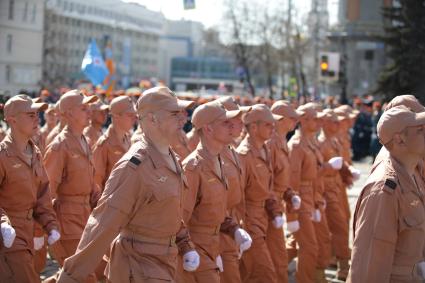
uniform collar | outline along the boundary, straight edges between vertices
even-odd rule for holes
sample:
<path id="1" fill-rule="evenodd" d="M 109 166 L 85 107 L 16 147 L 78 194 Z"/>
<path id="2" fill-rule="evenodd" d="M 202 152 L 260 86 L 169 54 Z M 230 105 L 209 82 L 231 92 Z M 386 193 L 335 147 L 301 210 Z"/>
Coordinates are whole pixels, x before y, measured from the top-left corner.
<path id="1" fill-rule="evenodd" d="M 181 172 L 181 168 L 178 162 L 176 157 L 170 148 L 169 149 L 169 153 L 173 159 L 174 162 L 176 167 L 177 171 L 173 168 L 170 167 L 164 158 L 162 153 L 158 151 L 158 150 L 148 138 L 143 134 L 142 135 L 141 142 L 144 144 L 148 155 L 154 167 L 154 168 L 159 169 L 157 168 L 165 167 L 175 173 L 179 173 Z"/>
<path id="2" fill-rule="evenodd" d="M 127 145 L 125 143 L 124 139 L 125 140 L 130 140 L 129 139 L 129 135 L 127 134 L 124 135 L 123 140 L 122 139 L 121 141 L 116 132 L 112 127 L 113 126 L 109 126 L 107 130 L 104 135 L 107 137 L 109 137 L 109 143 L 112 145 L 121 147 L 124 151 L 127 151 L 128 149 Z"/>
<path id="3" fill-rule="evenodd" d="M 6 147 L 5 148 L 6 151 L 8 156 L 15 156 L 30 167 L 32 167 L 33 164 L 34 166 L 34 160 L 37 159 L 37 154 L 39 153 L 34 143 L 31 139 L 28 142 L 32 149 L 32 152 L 31 163 L 28 163 L 28 161 L 26 157 L 17 149 L 16 144 L 11 134 L 10 133 L 5 136 L 2 142 Z"/>
<path id="4" fill-rule="evenodd" d="M 420 176 L 415 169 L 415 174 L 416 180 L 419 184 L 416 184 L 414 179 L 396 159 L 390 156 L 387 161 L 387 170 L 386 174 L 390 175 L 395 175 L 400 186 L 402 193 L 410 191 L 422 198 L 423 191 L 422 193 L 420 186 Z"/>

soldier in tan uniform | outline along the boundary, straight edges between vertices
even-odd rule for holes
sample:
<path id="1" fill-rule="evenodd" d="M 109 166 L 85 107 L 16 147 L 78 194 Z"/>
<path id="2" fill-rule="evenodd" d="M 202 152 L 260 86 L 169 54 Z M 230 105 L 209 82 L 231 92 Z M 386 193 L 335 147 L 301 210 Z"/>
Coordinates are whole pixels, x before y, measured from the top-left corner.
<path id="1" fill-rule="evenodd" d="M 275 131 L 268 143 L 270 147 L 271 153 L 272 164 L 274 172 L 274 184 L 273 189 L 277 197 L 279 206 L 281 210 L 286 212 L 287 217 L 287 221 L 293 223 L 288 226 L 291 228 L 297 218 L 297 210 L 300 208 L 301 200 L 297 193 L 291 189 L 290 182 L 290 162 L 288 157 L 287 134 L 294 129 L 300 116 L 293 108 L 290 104 L 283 100 L 279 100 L 274 103 L 271 108 L 272 113 L 285 117 L 281 120 L 276 122 Z M 286 248 L 285 237 L 282 229 L 275 229 L 270 221 L 267 232 L 266 241 L 276 270 L 278 282 L 288 282 L 288 258 Z"/>
<path id="2" fill-rule="evenodd" d="M 44 117 L 46 122 L 44 126 L 40 129 L 40 133 L 43 144 L 42 152 L 44 153 L 46 145 L 46 140 L 48 135 L 53 129 L 57 124 L 59 120 L 58 117 L 57 111 L 53 105 L 49 105 L 48 109 L 44 112 Z"/>
<path id="3" fill-rule="evenodd" d="M 66 122 L 65 121 L 65 117 L 63 117 L 59 108 L 59 100 L 55 105 L 56 114 L 57 114 L 59 121 L 55 127 L 50 131 L 45 140 L 45 147 L 47 147 L 53 140 L 62 130 L 65 126 Z"/>
<path id="4" fill-rule="evenodd" d="M 120 158 L 127 152 L 130 147 L 130 137 L 128 133 L 132 128 L 137 118 L 137 116 L 135 108 L 131 98 L 127 96 L 122 96 L 112 99 L 110 106 L 110 113 L 112 117 L 112 123 L 104 134 L 98 140 L 93 149 L 93 157 L 95 169 L 95 182 L 97 186 L 103 190 L 106 182 L 113 167 Z"/>
<path id="5" fill-rule="evenodd" d="M 0 144 L 0 216 L 1 230 L 0 253 L 0 282 L 40 282 L 39 276 L 35 269 L 33 261 L 34 249 L 33 234 L 35 221 L 39 224 L 48 235 L 48 243 L 52 244 L 60 238 L 59 229 L 55 214 L 52 207 L 47 177 L 42 164 L 42 154 L 30 139 L 38 128 L 38 111 L 48 108 L 46 103 L 33 103 L 31 99 L 25 95 L 18 95 L 9 99 L 5 104 L 4 111 L 5 120 L 9 124 L 11 131 Z"/>
<path id="6" fill-rule="evenodd" d="M 227 111 L 219 102 L 208 102 L 195 109 L 192 118 L 192 122 L 200 138 L 200 142 L 196 150 L 189 155 L 183 162 L 183 168 L 188 181 L 188 186 L 183 207 L 184 219 L 187 224 L 192 239 L 200 256 L 200 267 L 194 272 L 181 271 L 178 281 L 183 283 L 198 282 L 220 282 L 219 270 L 223 272 L 223 265 L 220 253 L 220 231 L 236 238 L 244 232 L 232 217 L 226 215 L 227 209 L 227 193 L 229 189 L 229 182 L 225 173 L 221 153 L 228 142 L 232 126 L 230 119 L 240 115 L 240 110 Z"/>
<path id="7" fill-rule="evenodd" d="M 282 229 L 283 225 L 283 210 L 279 205 L 276 197 L 273 191 L 273 172 L 271 154 L 266 142 L 272 135 L 274 128 L 275 122 L 284 118 L 281 116 L 272 114 L 269 108 L 263 104 L 253 105 L 251 110 L 242 117 L 247 130 L 247 135 L 240 144 L 237 150 L 246 166 L 245 207 L 245 221 L 247 230 L 253 240 L 251 248 L 243 254 L 241 265 L 241 274 L 243 282 L 277 282 L 277 275 L 266 240 L 268 226 L 272 225 L 274 229 Z"/>
<path id="8" fill-rule="evenodd" d="M 97 100 L 97 96 L 91 96 L 87 97 L 77 90 L 71 90 L 63 95 L 60 99 L 59 103 L 59 107 L 61 114 L 65 119 L 66 125 L 63 129 L 48 146 L 44 158 L 44 163 L 50 183 L 51 192 L 54 199 L 54 208 L 57 214 L 61 227 L 61 240 L 53 247 L 53 252 L 56 260 L 62 265 L 65 258 L 73 255 L 80 239 L 85 225 L 93 207 L 95 206 L 100 194 L 94 183 L 94 170 L 91 150 L 82 132 L 87 125 L 89 120 L 89 104 Z M 55 279 L 51 277 L 51 282 Z"/>
<path id="9" fill-rule="evenodd" d="M 141 140 L 143 136 L 143 131 L 141 127 L 140 122 L 136 130 L 136 132 L 135 130 L 131 137 L 131 144 L 137 143 L 136 142 Z"/>
<path id="10" fill-rule="evenodd" d="M 348 262 L 350 258 L 349 241 L 349 228 L 346 224 L 345 214 L 339 202 L 340 198 L 342 182 L 341 177 L 338 171 L 343 167 L 343 160 L 341 152 L 342 147 L 337 137 L 338 133 L 339 124 L 343 117 L 338 116 L 330 109 L 326 109 L 324 119 L 323 130 L 319 138 L 320 149 L 323 155 L 324 159 L 328 161 L 333 160 L 334 164 L 333 170 L 326 170 L 323 172 L 324 180 L 326 205 L 325 216 L 328 222 L 331 234 L 332 247 L 337 259 L 338 266 L 337 277 L 344 280 L 347 276 L 349 267 Z"/>
<path id="11" fill-rule="evenodd" d="M 228 145 L 224 147 L 220 155 L 222 158 L 224 169 L 228 182 L 227 203 L 227 215 L 231 217 L 242 227 L 244 222 L 244 194 L 246 169 L 234 147 L 232 146 L 234 139 L 238 138 L 244 126 L 240 115 L 230 119 L 232 126 L 231 133 L 228 137 Z M 235 238 L 222 231 L 220 234 L 220 253 L 223 264 L 223 272 L 220 273 L 220 282 L 225 283 L 236 283 L 241 282 L 241 278 L 239 268 L 239 260 L 243 252 L 249 248 L 252 241 L 249 235 L 243 231 L 239 231 L 241 235 Z M 228 111 L 240 110 L 244 113 L 250 111 L 251 107 L 242 107 L 237 104 L 231 96 L 226 96 L 216 100 L 217 102 L 222 104 Z M 250 240 L 244 241 L 246 239 Z"/>
<path id="12" fill-rule="evenodd" d="M 317 276 L 316 272 L 319 256 L 319 247 L 318 238 L 316 234 L 315 222 L 321 222 L 321 211 L 323 204 L 319 205 L 316 190 L 321 189 L 322 184 L 319 175 L 324 168 L 328 167 L 328 163 L 323 161 L 320 151 L 315 143 L 315 136 L 318 130 L 318 115 L 314 103 L 308 103 L 301 106 L 296 110 L 303 114 L 300 116 L 300 127 L 288 143 L 289 147 L 289 159 L 291 162 L 291 185 L 292 189 L 298 191 L 302 200 L 301 207 L 298 214 L 299 230 L 292 234 L 287 244 L 289 261 L 298 255 L 298 262 L 296 274 L 296 279 L 298 283 L 310 282 L 314 282 Z"/>
<path id="13" fill-rule="evenodd" d="M 102 128 L 106 121 L 109 108 L 109 106 L 104 104 L 99 100 L 90 105 L 90 124 L 84 129 L 83 133 L 90 147 L 92 149 L 100 137 L 103 133 Z"/>
<path id="14" fill-rule="evenodd" d="M 178 251 L 182 254 L 184 259 L 184 269 L 194 271 L 199 264 L 199 256 L 195 251 L 182 221 L 182 210 L 183 186 L 186 181 L 175 155 L 170 149 L 170 145 L 174 140 L 181 129 L 181 110 L 189 106 L 191 102 L 179 100 L 167 87 L 156 87 L 145 91 L 137 103 L 137 109 L 144 131 L 143 140 L 136 142 L 114 167 L 98 205 L 94 210 L 87 223 L 80 243 L 75 254 L 66 260 L 59 282 L 81 282 L 89 273 L 93 271 L 112 242 L 111 257 L 106 271 L 108 282 L 114 283 L 137 282 L 174 282 Z"/>
<path id="15" fill-rule="evenodd" d="M 347 282 L 359 283 L 390 282 L 423 282 L 425 278 L 425 189 L 425 184 L 417 168 L 420 161 L 425 155 L 425 113 L 415 113 L 403 106 L 398 106 L 385 111 L 382 115 L 377 126 L 377 133 L 380 141 L 389 152 L 389 156 L 381 161 L 369 177 L 358 199 L 354 216 L 354 238 L 351 267 Z"/>

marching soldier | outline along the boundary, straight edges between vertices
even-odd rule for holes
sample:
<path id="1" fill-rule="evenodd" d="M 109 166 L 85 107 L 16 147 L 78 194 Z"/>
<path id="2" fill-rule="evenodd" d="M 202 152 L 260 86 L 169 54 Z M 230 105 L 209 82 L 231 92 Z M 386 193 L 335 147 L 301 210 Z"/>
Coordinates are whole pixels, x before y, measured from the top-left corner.
<path id="1" fill-rule="evenodd" d="M 62 236 L 60 241 L 53 247 L 53 252 L 56 260 L 62 265 L 65 259 L 74 254 L 89 216 L 101 193 L 96 188 L 94 182 L 94 170 L 91 150 L 83 134 L 84 128 L 88 125 L 89 119 L 89 104 L 97 100 L 96 96 L 85 96 L 77 90 L 71 90 L 63 95 L 59 101 L 59 107 L 61 114 L 65 120 L 65 127 L 48 146 L 44 158 L 44 162 L 50 184 L 51 191 L 54 202 L 54 208 L 57 214 L 61 229 Z M 54 281 L 54 277 L 52 277 L 49 281 Z M 93 277 L 89 280 L 94 281 Z"/>
<path id="2" fill-rule="evenodd" d="M 354 239 L 351 268 L 347 282 L 359 283 L 386 282 L 423 282 L 425 278 L 425 263 L 424 259 L 425 249 L 425 184 L 421 174 L 417 169 L 420 161 L 425 155 L 425 112 L 415 113 L 403 106 L 398 106 L 385 111 L 379 120 L 377 127 L 377 133 L 380 141 L 389 152 L 389 156 L 382 159 L 370 176 L 359 197 L 354 215 Z"/>
<path id="3" fill-rule="evenodd" d="M 169 149 L 181 127 L 181 111 L 192 104 L 188 101 L 178 100 L 167 87 L 155 87 L 144 92 L 142 97 L 137 101 L 137 110 L 144 130 L 143 139 L 133 145 L 130 149 L 118 162 L 111 173 L 102 196 L 87 223 L 82 238 L 75 254 L 66 260 L 58 283 L 81 282 L 95 268 L 112 243 L 110 262 L 106 270 L 108 281 L 113 283 L 138 282 L 174 282 L 177 265 L 177 255 L 179 251 L 184 259 L 183 263 L 185 270 L 195 271 L 199 264 L 199 257 L 192 244 L 182 221 L 182 210 L 183 186 L 186 181 L 174 153 Z"/>
<path id="4" fill-rule="evenodd" d="M 223 263 L 220 254 L 220 231 L 234 237 L 239 244 L 250 241 L 250 238 L 246 236 L 246 232 L 239 227 L 232 217 L 226 217 L 227 207 L 227 193 L 229 189 L 229 183 L 225 172 L 221 154 L 228 141 L 231 131 L 232 125 L 229 120 L 241 114 L 240 110 L 227 111 L 219 102 L 208 102 L 195 109 L 192 118 L 192 122 L 200 139 L 199 146 L 183 162 L 183 168 L 188 181 L 188 188 L 183 206 L 184 214 L 184 219 L 187 224 L 192 239 L 200 256 L 200 266 L 196 271 L 192 272 L 181 271 L 178 282 L 220 282 L 219 271 L 223 272 Z"/>
<path id="5" fill-rule="evenodd" d="M 109 106 L 104 104 L 99 100 L 94 103 L 90 104 L 90 124 L 84 129 L 83 133 L 91 149 L 92 149 L 100 137 L 103 133 L 102 128 L 106 121 L 109 108 Z"/>
<path id="6" fill-rule="evenodd" d="M 34 223 L 38 223 L 48 235 L 48 243 L 52 244 L 60 238 L 59 227 L 51 203 L 51 199 L 47 177 L 42 164 L 42 156 L 40 150 L 31 142 L 31 137 L 35 135 L 38 128 L 38 112 L 47 108 L 47 103 L 35 103 L 25 95 L 18 95 L 9 99 L 6 103 L 4 109 L 5 120 L 10 125 L 10 132 L 0 144 L 0 219 L 2 240 L 0 244 L 0 282 L 40 282 L 39 275 L 36 271 L 33 261 L 34 247 L 33 237 Z"/>
<path id="7" fill-rule="evenodd" d="M 253 105 L 251 110 L 243 116 L 243 121 L 247 130 L 247 134 L 244 140 L 240 144 L 237 150 L 246 166 L 245 207 L 245 219 L 247 231 L 251 236 L 253 240 L 251 248 L 242 255 L 241 274 L 243 282 L 277 282 L 276 271 L 267 245 L 266 238 L 268 227 L 270 222 L 274 229 L 282 229 L 283 225 L 282 209 L 278 206 L 276 198 L 273 191 L 273 173 L 272 162 L 269 149 L 265 142 L 272 136 L 275 122 L 284 118 L 282 116 L 274 115 L 266 105 L 262 104 Z"/>

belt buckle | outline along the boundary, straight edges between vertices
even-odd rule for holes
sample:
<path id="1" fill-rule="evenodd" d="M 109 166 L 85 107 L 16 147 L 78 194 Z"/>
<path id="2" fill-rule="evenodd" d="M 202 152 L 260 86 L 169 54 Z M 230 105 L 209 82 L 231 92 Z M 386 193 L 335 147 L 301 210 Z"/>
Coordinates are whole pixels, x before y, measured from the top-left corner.
<path id="1" fill-rule="evenodd" d="M 27 215 L 27 219 L 30 220 L 33 218 L 33 209 L 32 208 L 28 210 Z"/>

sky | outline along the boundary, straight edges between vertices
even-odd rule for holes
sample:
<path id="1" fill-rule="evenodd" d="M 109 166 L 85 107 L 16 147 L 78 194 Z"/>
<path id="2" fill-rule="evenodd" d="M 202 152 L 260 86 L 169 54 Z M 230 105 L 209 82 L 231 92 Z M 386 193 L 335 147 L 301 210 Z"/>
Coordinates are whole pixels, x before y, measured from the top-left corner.
<path id="1" fill-rule="evenodd" d="M 195 0 L 196 8 L 191 10 L 184 10 L 183 5 L 183 0 L 123 0 L 126 2 L 136 2 L 145 6 L 149 9 L 156 11 L 162 11 L 166 18 L 174 20 L 184 19 L 202 22 L 206 28 L 219 24 L 222 18 L 224 0 Z M 301 17 L 303 13 L 307 13 L 310 9 L 311 0 L 294 0 L 293 2 Z M 338 0 L 328 0 L 328 7 L 330 15 L 330 25 L 336 22 L 338 6 Z"/>

